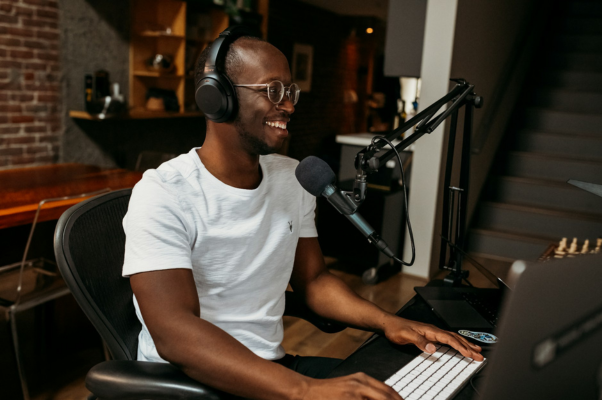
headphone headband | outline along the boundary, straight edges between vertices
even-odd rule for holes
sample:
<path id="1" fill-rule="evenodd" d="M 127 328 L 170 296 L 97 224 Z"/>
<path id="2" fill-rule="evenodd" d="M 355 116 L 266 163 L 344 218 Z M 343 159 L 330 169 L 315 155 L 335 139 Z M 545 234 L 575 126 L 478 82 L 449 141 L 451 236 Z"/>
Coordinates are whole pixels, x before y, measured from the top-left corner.
<path id="1" fill-rule="evenodd" d="M 217 62 L 225 57 L 231 43 L 243 36 L 256 36 L 253 32 L 244 26 L 238 25 L 228 28 L 219 34 L 218 38 L 213 42 L 209 51 L 201 77 L 196 83 L 196 90 L 195 97 L 198 106 L 208 119 L 217 122 L 224 122 L 233 118 L 237 108 L 237 104 L 236 93 L 232 84 L 224 71 L 218 71 Z"/>

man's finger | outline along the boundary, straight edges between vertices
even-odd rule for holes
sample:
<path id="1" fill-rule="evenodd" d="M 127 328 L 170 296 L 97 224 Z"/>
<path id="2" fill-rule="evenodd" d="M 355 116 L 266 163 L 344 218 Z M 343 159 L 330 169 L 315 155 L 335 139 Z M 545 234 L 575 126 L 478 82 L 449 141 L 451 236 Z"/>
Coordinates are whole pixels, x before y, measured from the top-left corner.
<path id="1" fill-rule="evenodd" d="M 442 331 L 440 335 L 438 335 L 437 340 L 442 343 L 449 345 L 460 352 L 463 356 L 467 357 L 472 358 L 478 361 L 482 360 L 484 358 L 480 354 L 470 349 L 470 347 L 463 344 L 463 342 L 455 338 L 455 336 L 449 333 Z"/>
<path id="2" fill-rule="evenodd" d="M 365 390 L 362 394 L 370 399 L 381 400 L 379 399 L 394 400 L 398 400 L 402 399 L 400 395 L 393 389 L 389 386 L 365 374 Z M 381 396 L 379 397 L 370 397 L 372 396 Z"/>

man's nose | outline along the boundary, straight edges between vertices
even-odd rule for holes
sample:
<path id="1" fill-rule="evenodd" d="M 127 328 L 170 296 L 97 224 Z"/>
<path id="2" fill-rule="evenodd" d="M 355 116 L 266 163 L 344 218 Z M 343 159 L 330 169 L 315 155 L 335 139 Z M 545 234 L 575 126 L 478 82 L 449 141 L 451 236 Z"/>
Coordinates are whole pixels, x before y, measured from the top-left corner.
<path id="1" fill-rule="evenodd" d="M 295 109 L 294 105 L 293 104 L 288 97 L 288 96 L 285 95 L 280 103 L 277 104 L 277 108 L 281 110 L 285 111 L 289 114 L 290 114 L 294 113 Z"/>

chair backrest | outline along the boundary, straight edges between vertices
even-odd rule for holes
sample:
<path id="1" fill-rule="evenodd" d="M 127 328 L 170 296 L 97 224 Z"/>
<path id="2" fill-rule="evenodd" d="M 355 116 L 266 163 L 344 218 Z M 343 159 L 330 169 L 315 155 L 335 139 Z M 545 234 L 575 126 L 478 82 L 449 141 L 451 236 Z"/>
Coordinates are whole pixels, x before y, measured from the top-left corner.
<path id="1" fill-rule="evenodd" d="M 78 204 L 66 211 L 59 220 L 55 232 L 54 247 L 57 263 L 65 281 L 78 303 L 106 343 L 114 359 L 121 360 L 135 360 L 137 355 L 138 337 L 141 325 L 135 313 L 132 290 L 128 279 L 122 277 L 125 245 L 125 235 L 122 225 L 123 218 L 127 210 L 132 189 L 125 189 L 95 197 Z"/>

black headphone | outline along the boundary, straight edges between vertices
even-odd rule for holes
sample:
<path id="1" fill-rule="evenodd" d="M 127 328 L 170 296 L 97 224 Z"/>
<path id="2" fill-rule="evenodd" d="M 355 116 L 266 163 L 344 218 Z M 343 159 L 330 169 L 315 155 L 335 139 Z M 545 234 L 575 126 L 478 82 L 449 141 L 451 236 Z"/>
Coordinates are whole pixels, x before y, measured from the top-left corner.
<path id="1" fill-rule="evenodd" d="M 202 76 L 196 83 L 195 97 L 197 105 L 207 119 L 218 123 L 225 122 L 233 118 L 238 108 L 238 103 L 234 86 L 230 80 L 223 71 L 217 71 L 217 61 L 224 58 L 231 44 L 237 39 L 243 36 L 256 36 L 254 33 L 244 26 L 239 25 L 230 27 L 223 31 L 212 44 L 204 68 Z"/>

